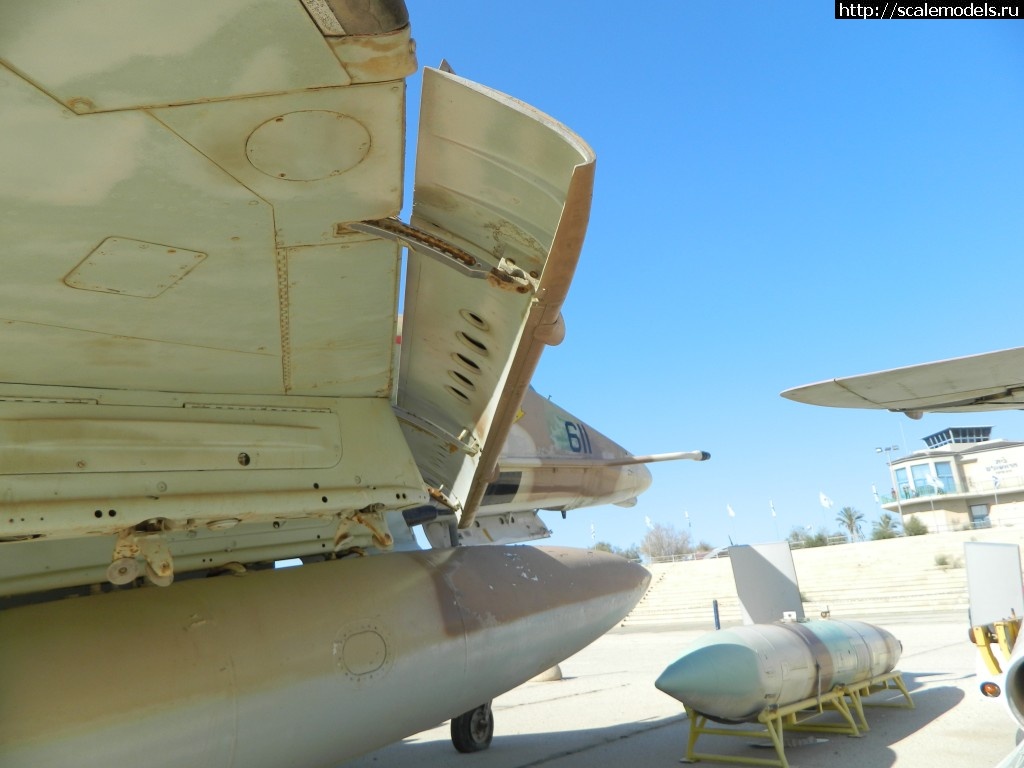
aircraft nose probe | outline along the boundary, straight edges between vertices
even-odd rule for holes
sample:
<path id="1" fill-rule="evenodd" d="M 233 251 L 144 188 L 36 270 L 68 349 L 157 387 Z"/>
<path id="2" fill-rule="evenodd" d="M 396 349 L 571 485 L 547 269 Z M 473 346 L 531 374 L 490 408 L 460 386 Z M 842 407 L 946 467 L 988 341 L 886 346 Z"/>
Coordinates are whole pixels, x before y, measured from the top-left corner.
<path id="1" fill-rule="evenodd" d="M 625 456 L 620 458 L 594 461 L 593 463 L 608 466 L 620 466 L 680 460 L 706 461 L 712 457 L 708 451 L 696 450 L 695 451 L 654 454 L 642 456 Z"/>
<path id="2" fill-rule="evenodd" d="M 650 463 L 664 461 L 683 460 L 704 461 L 709 460 L 711 456 L 710 452 L 699 450 L 685 452 L 678 452 L 648 455 L 643 457 L 635 457 L 646 463 Z"/>

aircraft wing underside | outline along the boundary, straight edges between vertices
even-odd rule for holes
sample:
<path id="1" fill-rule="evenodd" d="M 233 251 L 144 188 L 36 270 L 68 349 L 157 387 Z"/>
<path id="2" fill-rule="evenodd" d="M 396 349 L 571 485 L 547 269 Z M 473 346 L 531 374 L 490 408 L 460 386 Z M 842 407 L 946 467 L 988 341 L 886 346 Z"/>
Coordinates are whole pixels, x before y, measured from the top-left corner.
<path id="1" fill-rule="evenodd" d="M 391 521 L 404 510 L 441 499 L 463 526 L 472 522 L 543 346 L 561 340 L 560 309 L 579 254 L 589 209 L 594 156 L 572 132 L 516 101 L 437 69 L 425 73 L 412 220 L 402 224 L 406 77 L 417 68 L 407 20 L 397 17 L 351 35 L 323 2 L 108 0 L 98 25 L 96 5 L 43 1 L 0 5 L 0 182 L 5 278 L 0 285 L 0 596 L 95 582 L 98 574 L 128 581 L 140 567 L 161 584 L 180 571 L 394 544 Z M 398 329 L 403 247 L 408 250 L 403 324 Z"/>
<path id="2" fill-rule="evenodd" d="M 790 389 L 781 394 L 788 399 L 809 404 L 838 407 L 886 409 L 905 413 L 912 417 L 924 412 L 957 412 L 1020 409 L 1024 407 L 1024 348 L 1011 349 L 832 380 Z"/>

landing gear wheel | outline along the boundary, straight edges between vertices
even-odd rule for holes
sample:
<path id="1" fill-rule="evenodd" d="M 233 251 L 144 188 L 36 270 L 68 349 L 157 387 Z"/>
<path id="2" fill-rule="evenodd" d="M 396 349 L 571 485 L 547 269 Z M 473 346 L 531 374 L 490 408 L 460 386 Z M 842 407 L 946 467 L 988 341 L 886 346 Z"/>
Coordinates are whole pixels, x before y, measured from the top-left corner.
<path id="1" fill-rule="evenodd" d="M 470 753 L 486 750 L 490 745 L 493 737 L 494 721 L 490 701 L 451 720 L 450 726 L 452 743 L 456 750 L 462 753 Z"/>

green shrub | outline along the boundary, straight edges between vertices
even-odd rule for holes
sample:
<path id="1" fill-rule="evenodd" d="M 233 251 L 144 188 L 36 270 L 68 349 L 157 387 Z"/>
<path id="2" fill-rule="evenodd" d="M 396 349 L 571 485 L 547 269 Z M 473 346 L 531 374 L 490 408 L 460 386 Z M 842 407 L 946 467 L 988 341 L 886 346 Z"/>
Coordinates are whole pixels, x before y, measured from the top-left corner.
<path id="1" fill-rule="evenodd" d="M 928 529 L 926 525 L 915 516 L 911 516 L 903 521 L 903 526 L 905 534 L 909 536 L 923 535 L 928 533 Z"/>

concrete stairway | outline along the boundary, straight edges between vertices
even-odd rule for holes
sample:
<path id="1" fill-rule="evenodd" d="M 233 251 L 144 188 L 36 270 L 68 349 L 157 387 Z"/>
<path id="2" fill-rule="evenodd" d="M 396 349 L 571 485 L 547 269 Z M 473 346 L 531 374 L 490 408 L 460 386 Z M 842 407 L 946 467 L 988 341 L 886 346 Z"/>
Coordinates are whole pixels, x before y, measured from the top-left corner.
<path id="1" fill-rule="evenodd" d="M 888 617 L 922 618 L 939 614 L 962 616 L 966 626 L 968 614 L 968 601 L 963 546 L 967 540 L 1024 544 L 1024 528 L 995 528 L 981 530 L 935 534 L 792 551 L 807 618 L 817 618 L 826 607 L 834 618 L 852 618 L 882 622 Z M 713 600 L 717 600 L 722 625 L 741 623 L 741 614 L 730 561 L 721 559 L 650 565 L 652 584 L 633 612 L 621 624 L 634 629 L 670 626 L 714 627 Z"/>

